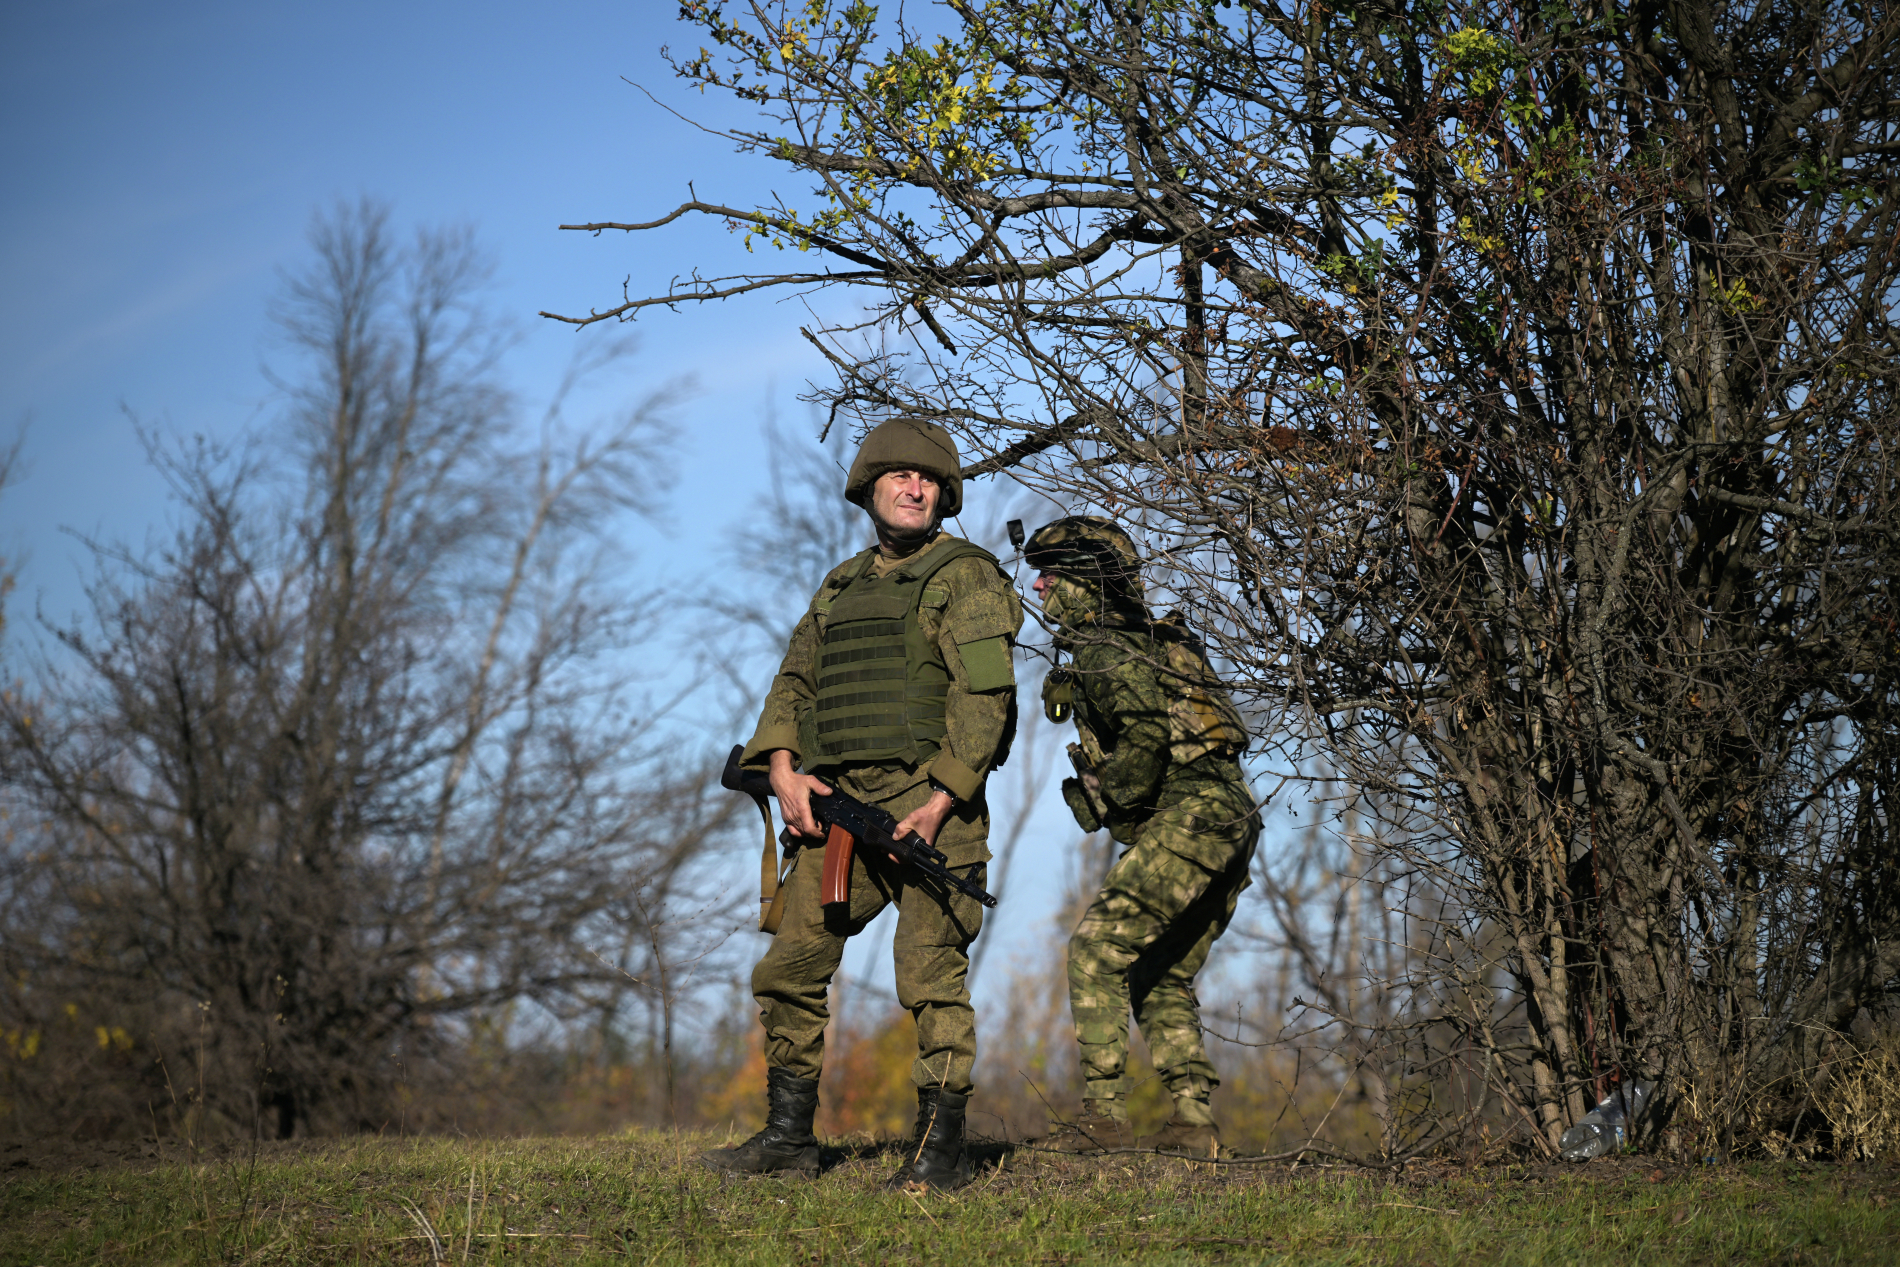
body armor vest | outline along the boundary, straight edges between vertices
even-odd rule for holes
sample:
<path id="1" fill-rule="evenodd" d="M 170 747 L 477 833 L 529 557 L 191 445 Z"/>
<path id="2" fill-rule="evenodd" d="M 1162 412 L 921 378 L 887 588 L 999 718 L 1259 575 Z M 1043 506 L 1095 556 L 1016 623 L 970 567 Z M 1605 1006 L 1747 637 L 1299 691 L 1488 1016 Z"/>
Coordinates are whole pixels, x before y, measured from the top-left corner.
<path id="1" fill-rule="evenodd" d="M 966 541 L 949 542 L 913 563 L 901 564 L 881 578 L 870 575 L 875 549 L 842 590 L 816 606 L 822 627 L 816 666 L 816 699 L 800 730 L 806 771 L 862 762 L 902 762 L 915 767 L 938 753 L 944 735 L 950 672 L 939 650 L 923 633 L 919 612 L 931 577 L 949 563 L 974 555 L 996 564 L 989 552 Z"/>

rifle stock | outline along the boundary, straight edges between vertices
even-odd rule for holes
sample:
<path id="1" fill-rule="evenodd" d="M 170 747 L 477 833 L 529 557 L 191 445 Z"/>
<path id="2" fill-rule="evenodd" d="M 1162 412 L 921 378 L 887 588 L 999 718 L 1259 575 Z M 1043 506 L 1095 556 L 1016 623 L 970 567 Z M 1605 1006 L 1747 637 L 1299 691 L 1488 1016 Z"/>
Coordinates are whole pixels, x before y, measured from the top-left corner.
<path id="1" fill-rule="evenodd" d="M 842 831 L 849 840 L 889 853 L 899 861 L 989 907 L 996 907 L 997 900 L 980 886 L 950 870 L 945 856 L 914 831 L 900 838 L 895 835 L 897 820 L 886 810 L 864 803 L 835 787 L 830 795 L 813 795 L 809 800 L 814 815 L 827 829 L 825 901 L 833 901 L 834 853 L 842 856 L 842 869 L 836 891 L 840 901 L 849 872 L 849 849 L 833 849 L 830 844 Z M 719 781 L 724 788 L 744 793 L 760 801 L 773 794 L 768 776 L 740 768 L 744 745 L 734 745 Z"/>

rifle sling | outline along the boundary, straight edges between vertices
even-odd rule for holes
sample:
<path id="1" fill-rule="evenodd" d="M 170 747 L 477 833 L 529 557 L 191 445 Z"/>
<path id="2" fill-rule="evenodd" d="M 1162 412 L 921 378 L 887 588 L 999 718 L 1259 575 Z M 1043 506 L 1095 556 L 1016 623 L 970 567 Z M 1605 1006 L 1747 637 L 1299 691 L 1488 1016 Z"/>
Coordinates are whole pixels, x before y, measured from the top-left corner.
<path id="1" fill-rule="evenodd" d="M 761 861 L 761 904 L 760 931 L 773 935 L 777 932 L 782 918 L 784 906 L 784 877 L 790 866 L 781 869 L 770 809 L 765 796 L 754 794 L 753 798 L 761 813 L 764 824 L 764 843 Z M 792 859 L 788 854 L 787 863 Z"/>

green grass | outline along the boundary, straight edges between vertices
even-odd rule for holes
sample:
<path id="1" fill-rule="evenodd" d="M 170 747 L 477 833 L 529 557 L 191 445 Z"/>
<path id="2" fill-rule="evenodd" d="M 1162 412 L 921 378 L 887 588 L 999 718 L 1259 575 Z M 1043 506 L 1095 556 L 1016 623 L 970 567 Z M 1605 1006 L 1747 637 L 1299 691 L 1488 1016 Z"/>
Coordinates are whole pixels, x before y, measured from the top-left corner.
<path id="1" fill-rule="evenodd" d="M 198 1160 L 143 1144 L 49 1154 L 19 1145 L 0 1147 L 0 1263 L 690 1263 L 918 1262 L 983 1267 L 998 1263 L 1429 1263 L 1447 1267 L 1523 1263 L 1893 1262 L 1900 1242 L 1900 1170 L 1818 1166 L 1660 1167 L 1643 1159 L 1607 1159 L 1579 1167 L 1414 1167 L 1398 1178 L 1342 1169 L 1207 1166 L 1138 1156 L 1083 1161 L 1018 1150 L 962 1193 L 918 1199 L 881 1190 L 896 1154 L 871 1147 L 839 1150 L 829 1171 L 815 1180 L 727 1178 L 691 1164 L 709 1137 L 648 1133 L 596 1139 L 352 1140 L 229 1148 Z"/>

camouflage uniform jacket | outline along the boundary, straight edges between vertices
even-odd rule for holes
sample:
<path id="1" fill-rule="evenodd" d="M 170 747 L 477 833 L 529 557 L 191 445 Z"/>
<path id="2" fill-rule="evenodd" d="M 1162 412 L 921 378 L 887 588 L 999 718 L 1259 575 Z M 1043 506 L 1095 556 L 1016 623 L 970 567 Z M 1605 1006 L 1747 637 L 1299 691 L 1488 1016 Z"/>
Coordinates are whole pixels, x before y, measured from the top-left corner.
<path id="1" fill-rule="evenodd" d="M 1132 843 L 1145 823 L 1157 814 L 1191 800 L 1197 816 L 1218 820 L 1222 837 L 1254 814 L 1252 795 L 1233 748 L 1181 742 L 1174 715 L 1183 705 L 1183 692 L 1159 639 L 1143 628 L 1094 626 L 1082 631 L 1065 631 L 1060 642 L 1073 655 L 1074 715 L 1083 751 L 1094 766 L 1109 811 L 1103 824 L 1119 842 Z"/>
<path id="2" fill-rule="evenodd" d="M 837 783 L 860 800 L 885 803 L 930 778 L 963 802 L 977 801 L 989 770 L 1006 755 L 1005 737 L 1011 725 L 1015 695 L 1013 678 L 972 691 L 961 648 L 1000 638 L 1008 651 L 1022 623 L 1022 605 L 1007 577 L 982 557 L 965 557 L 942 568 L 931 579 L 918 615 L 923 632 L 937 647 L 951 676 L 946 705 L 946 733 L 939 752 L 926 764 L 915 768 L 901 762 L 847 766 Z M 759 722 L 741 760 L 747 765 L 764 768 L 771 750 L 784 749 L 800 756 L 800 721 L 816 702 L 816 660 L 823 625 L 815 609 L 821 597 L 841 591 L 865 562 L 866 551 L 832 569 L 792 633 L 785 656 L 764 703 Z M 893 566 L 918 560 L 954 537 L 942 532 L 929 546 Z"/>

